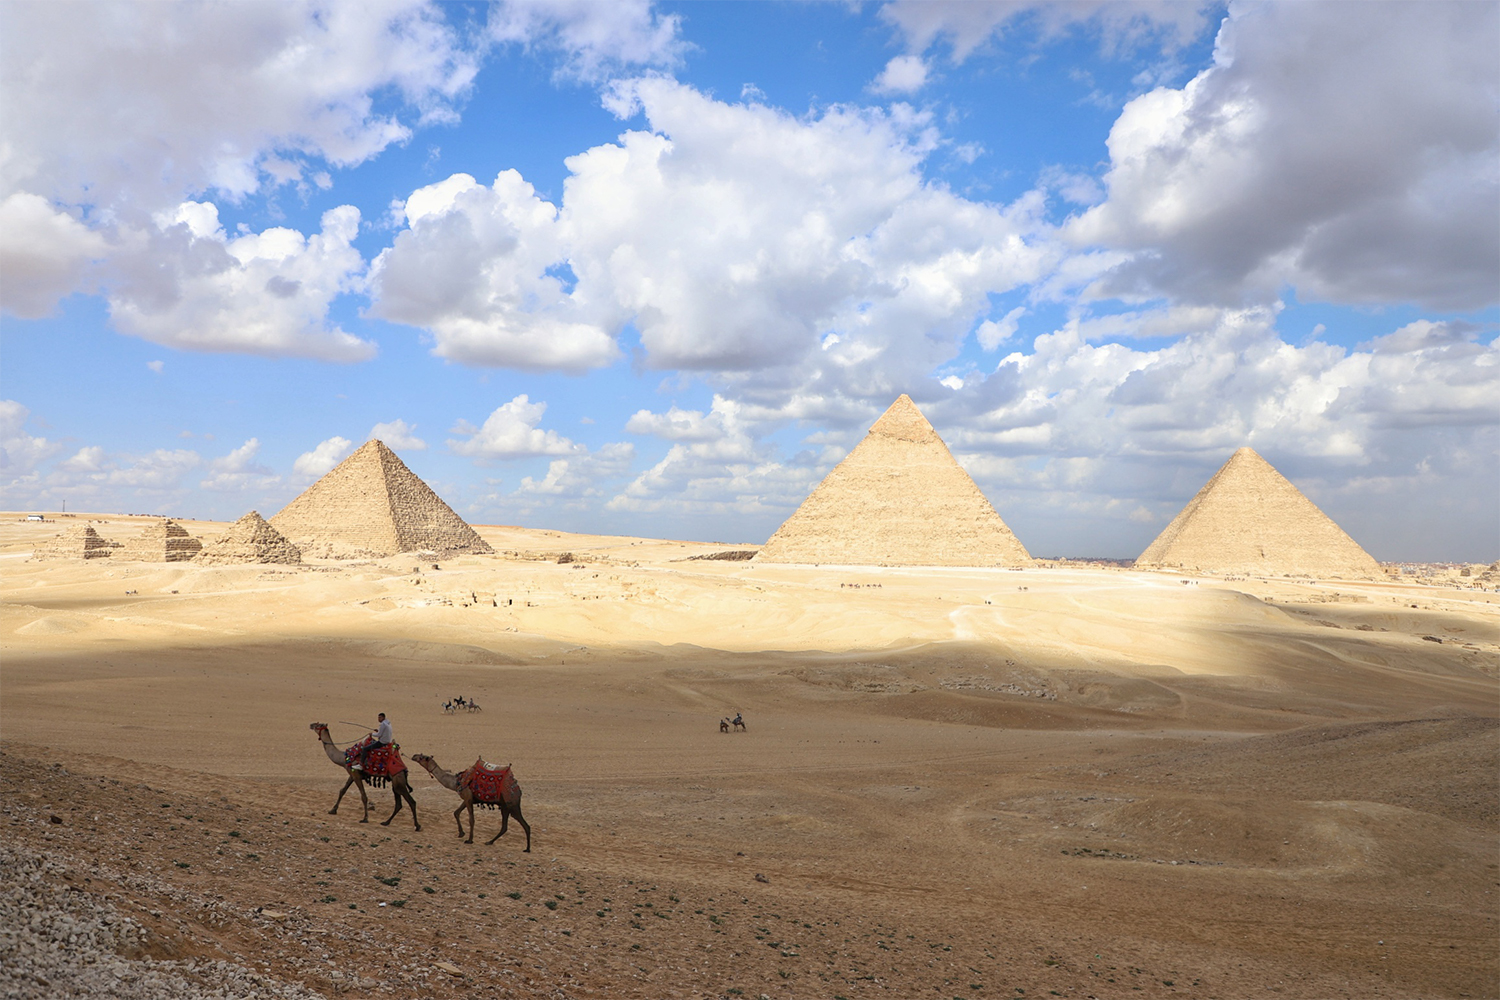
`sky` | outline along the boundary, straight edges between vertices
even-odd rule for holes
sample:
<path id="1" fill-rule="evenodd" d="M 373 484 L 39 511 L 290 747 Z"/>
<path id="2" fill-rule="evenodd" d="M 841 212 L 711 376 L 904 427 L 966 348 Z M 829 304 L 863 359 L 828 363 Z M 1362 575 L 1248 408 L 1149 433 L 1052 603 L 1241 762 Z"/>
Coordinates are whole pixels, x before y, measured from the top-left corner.
<path id="1" fill-rule="evenodd" d="M 1500 557 L 1500 11 L 1497 3 L 891 2 L 857 3 L 427 3 L 342 3 L 0 3 L 0 507 L 233 519 L 253 508 L 269 516 L 371 436 L 384 440 L 469 522 L 718 541 L 764 542 L 900 393 L 909 393 L 1032 554 L 1134 558 L 1238 447 L 1253 446 L 1379 560 L 1490 561 Z"/>

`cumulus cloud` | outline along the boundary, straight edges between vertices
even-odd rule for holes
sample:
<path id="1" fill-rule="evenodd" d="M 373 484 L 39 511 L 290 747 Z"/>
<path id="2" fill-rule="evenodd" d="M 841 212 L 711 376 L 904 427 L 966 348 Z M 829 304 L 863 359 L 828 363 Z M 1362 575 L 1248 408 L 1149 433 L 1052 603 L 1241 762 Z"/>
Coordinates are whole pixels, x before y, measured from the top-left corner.
<path id="1" fill-rule="evenodd" d="M 617 356 L 613 336 L 629 321 L 638 332 L 650 367 L 717 371 L 795 368 L 832 333 L 822 365 L 853 371 L 879 359 L 884 370 L 920 371 L 951 354 L 993 294 L 1039 278 L 1060 252 L 1040 237 L 1035 198 L 1007 208 L 972 202 L 923 179 L 920 166 L 939 141 L 927 117 L 901 105 L 889 111 L 835 108 L 810 121 L 758 104 L 727 104 L 668 79 L 648 78 L 615 84 L 606 101 L 622 117 L 643 112 L 651 127 L 570 158 L 561 209 L 540 200 L 517 173 L 506 171 L 488 188 L 461 174 L 413 193 L 403 208 L 409 224 L 373 267 L 379 314 L 431 330 L 439 355 L 473 363 L 570 370 L 607 363 Z"/>
<path id="2" fill-rule="evenodd" d="M 559 369 L 577 371 L 610 363 L 619 355 L 613 337 L 590 316 L 582 296 L 572 295 L 549 269 L 563 261 L 564 251 L 555 206 L 540 199 L 515 170 L 506 170 L 487 188 L 463 173 L 412 192 L 402 210 L 408 226 L 371 266 L 375 315 L 431 330 L 437 355 L 461 362 L 529 369 Z"/>
<path id="3" fill-rule="evenodd" d="M 256 462 L 261 446 L 258 438 L 251 438 L 238 448 L 221 457 L 211 460 L 208 471 L 209 475 L 199 484 L 201 488 L 217 492 L 237 492 L 254 488 L 265 488 L 279 484 L 280 478 L 272 470 Z"/>
<path id="4" fill-rule="evenodd" d="M 427 448 L 427 443 L 415 435 L 415 425 L 408 425 L 404 420 L 398 419 L 394 421 L 378 423 L 369 432 L 367 439 L 379 439 L 392 449 L 421 451 Z"/>
<path id="5" fill-rule="evenodd" d="M 552 430 L 543 430 L 538 427 L 547 407 L 544 401 L 531 402 L 527 394 L 521 394 L 494 410 L 480 428 L 461 420 L 454 428 L 455 433 L 467 435 L 467 439 L 450 439 L 447 444 L 454 453 L 484 460 L 507 459 L 545 455 L 569 455 L 585 453 L 585 448 Z"/>
<path id="6" fill-rule="evenodd" d="M 910 94 L 919 90 L 927 83 L 928 67 L 920 56 L 908 54 L 892 58 L 873 82 L 871 88 L 876 94 Z"/>
<path id="7" fill-rule="evenodd" d="M 28 433 L 25 427 L 31 415 L 29 409 L 16 400 L 0 400 L 0 475 L 7 483 L 31 473 L 46 459 L 55 454 L 61 446 L 41 436 Z"/>
<path id="8" fill-rule="evenodd" d="M 21 318 L 37 318 L 49 314 L 59 299 L 81 286 L 81 278 L 89 264 L 105 255 L 106 241 L 68 212 L 53 208 L 42 196 L 17 191 L 0 201 L 0 307 Z"/>
<path id="9" fill-rule="evenodd" d="M 954 61 L 962 63 L 978 48 L 1022 22 L 1031 23 L 1044 39 L 1053 39 L 1074 28 L 1087 26 L 1098 32 L 1107 53 L 1151 43 L 1170 49 L 1185 45 L 1204 31 L 1212 4 L 1201 2 L 1177 2 L 1157 0 L 1071 0 L 1065 3 L 1010 0 L 897 0 L 880 8 L 880 17 L 900 30 L 910 51 L 921 52 L 943 41 L 950 46 Z"/>
<path id="10" fill-rule="evenodd" d="M 118 330 L 178 349 L 229 351 L 275 356 L 303 356 L 347 363 L 372 358 L 376 347 L 329 322 L 328 311 L 333 299 L 356 286 L 364 271 L 363 259 L 351 243 L 359 228 L 359 210 L 347 205 L 323 213 L 321 232 L 310 237 L 280 226 L 230 239 L 219 225 L 217 207 L 209 203 L 187 202 L 169 214 L 160 215 L 152 229 L 115 260 L 121 278 L 108 294 L 111 318 Z"/>
<path id="11" fill-rule="evenodd" d="M 336 435 L 319 443 L 313 450 L 303 453 L 294 461 L 293 470 L 296 475 L 305 479 L 316 479 L 330 471 L 349 455 L 354 446 L 352 441 Z"/>
<path id="12" fill-rule="evenodd" d="M 976 337 L 982 349 L 986 351 L 994 351 L 1014 336 L 1019 328 L 1019 321 L 1026 311 L 1024 305 L 1011 310 L 999 320 L 986 320 L 976 329 Z"/>
<path id="13" fill-rule="evenodd" d="M 21 189 L 64 204 L 90 204 L 122 214 L 166 208 L 190 193 L 214 190 L 229 198 L 241 198 L 263 185 L 301 179 L 311 161 L 343 166 L 359 163 L 411 135 L 410 125 L 374 105 L 376 92 L 397 94 L 414 120 L 449 120 L 477 70 L 476 58 L 446 23 L 441 5 L 411 0 L 371 3 L 314 2 L 293 4 L 93 4 L 81 19 L 73 8 L 46 4 L 6 4 L 0 12 L 5 71 L 0 77 L 0 101 L 7 109 L 7 155 L 0 169 L 0 195 Z"/>
<path id="14" fill-rule="evenodd" d="M 491 10 L 487 27 L 489 36 L 500 43 L 517 43 L 528 49 L 553 52 L 561 57 L 560 75 L 594 83 L 629 66 L 669 69 L 679 64 L 687 46 L 679 37 L 681 17 L 652 10 L 651 0 L 613 0 L 607 4 L 586 0 L 557 0 L 540 4 L 529 0 L 505 0 Z"/>
<path id="15" fill-rule="evenodd" d="M 594 452 L 575 457 L 555 459 L 550 462 L 547 474 L 539 479 L 529 476 L 523 477 L 516 493 L 519 497 L 588 499 L 603 496 L 601 484 L 606 481 L 620 478 L 628 473 L 635 455 L 634 446 L 627 442 L 612 442 L 604 445 Z"/>
<path id="16" fill-rule="evenodd" d="M 1500 45 L 1500 8 L 1487 4 L 1390 4 L 1382 5 L 1380 18 L 1352 18 L 1336 4 L 1281 4 L 1234 6 L 1218 37 L 1213 65 L 1180 89 L 1160 88 L 1129 102 L 1109 134 L 1108 199 L 1074 220 L 1069 232 L 1078 242 L 1129 250 L 1134 255 L 1098 288 L 1104 294 L 1167 294 L 1182 300 L 1219 304 L 1273 300 L 1286 282 L 1303 297 L 1347 303 L 1414 301 L 1436 308 L 1473 308 L 1497 302 L 1496 274 L 1500 272 L 1500 229 L 1493 223 L 1500 196 L 1500 132 L 1495 123 L 1494 53 Z"/>

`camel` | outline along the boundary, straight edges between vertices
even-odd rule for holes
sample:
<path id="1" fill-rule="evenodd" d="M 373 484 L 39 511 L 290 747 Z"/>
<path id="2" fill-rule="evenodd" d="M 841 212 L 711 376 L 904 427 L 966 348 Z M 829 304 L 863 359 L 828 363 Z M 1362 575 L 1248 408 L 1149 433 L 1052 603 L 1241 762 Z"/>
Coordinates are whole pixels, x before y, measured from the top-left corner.
<path id="1" fill-rule="evenodd" d="M 747 728 L 740 713 L 737 713 L 732 722 L 734 729 L 738 731 L 747 731 Z"/>
<path id="2" fill-rule="evenodd" d="M 342 799 L 351 786 L 357 785 L 364 809 L 364 815 L 360 822 L 368 823 L 369 802 L 365 789 L 367 778 L 362 771 L 355 770 L 345 763 L 344 751 L 338 748 L 332 740 L 327 724 L 317 722 L 310 724 L 310 729 L 317 733 L 329 759 L 346 772 L 348 780 L 341 790 L 329 815 L 336 815 Z M 380 824 L 387 827 L 400 811 L 404 800 L 410 807 L 416 832 L 421 830 L 416 805 L 411 793 L 408 777 L 404 770 L 389 778 L 395 797 L 395 807 L 390 817 Z"/>
<path id="3" fill-rule="evenodd" d="M 730 733 L 730 721 L 726 718 L 721 718 L 719 725 L 719 731 L 722 733 Z"/>
<path id="4" fill-rule="evenodd" d="M 469 821 L 466 843 L 474 843 L 474 808 L 476 804 L 491 808 L 499 808 L 502 813 L 502 824 L 499 832 L 485 844 L 491 845 L 506 833 L 512 813 L 527 835 L 525 852 L 531 852 L 531 833 L 529 825 L 521 813 L 521 789 L 513 778 L 507 787 L 515 793 L 504 795 L 500 801 L 493 802 L 477 800 L 472 789 L 460 781 L 459 776 L 445 770 L 428 754 L 414 754 L 411 759 L 424 767 L 438 782 L 461 797 L 461 803 L 453 812 L 460 838 L 465 836 L 461 814 L 467 808 Z"/>

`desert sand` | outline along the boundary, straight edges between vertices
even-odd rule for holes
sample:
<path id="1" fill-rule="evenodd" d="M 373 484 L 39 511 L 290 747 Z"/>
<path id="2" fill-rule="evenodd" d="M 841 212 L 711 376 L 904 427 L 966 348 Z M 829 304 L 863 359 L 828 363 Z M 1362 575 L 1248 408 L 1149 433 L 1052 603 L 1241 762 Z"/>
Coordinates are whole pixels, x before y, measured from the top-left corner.
<path id="1" fill-rule="evenodd" d="M 1500 595 L 1482 586 L 1211 576 L 1051 564 L 1019 569 L 810 566 L 691 558 L 748 547 L 475 526 L 494 553 L 240 566 L 31 558 L 35 545 L 78 522 L 127 544 L 150 520 L 93 514 L 40 525 L 0 513 L 0 748 L 7 879 L 38 873 L 6 898 L 95 914 L 86 938 L 114 949 L 88 976 L 173 976 L 208 993 L 230 981 L 268 995 L 600 997 L 1488 997 L 1500 995 Z M 384 710 L 402 747 L 457 770 L 479 758 L 515 765 L 535 849 L 516 828 L 490 847 L 500 815 L 480 811 L 475 845 L 456 836 L 453 795 L 412 764 L 421 832 L 404 809 L 386 828 L 391 792 L 372 791 L 368 826 L 353 792 L 328 816 L 344 776 L 320 752 L 311 721 L 351 740 Z M 46 961 L 35 918 L 26 962 L 0 962 L 8 996 L 66 996 L 86 973 Z M 446 715 L 441 704 L 462 694 L 484 711 Z M 740 711 L 748 731 L 721 735 L 717 722 Z M 228 525 L 179 521 L 202 540 Z"/>

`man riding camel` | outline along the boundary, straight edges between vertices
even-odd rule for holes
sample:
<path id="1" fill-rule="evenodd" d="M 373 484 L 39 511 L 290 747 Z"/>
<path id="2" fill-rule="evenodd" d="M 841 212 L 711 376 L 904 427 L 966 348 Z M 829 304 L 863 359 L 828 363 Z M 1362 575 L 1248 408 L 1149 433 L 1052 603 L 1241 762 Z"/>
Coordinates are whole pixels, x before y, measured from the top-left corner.
<path id="1" fill-rule="evenodd" d="M 364 771 L 368 754 L 374 750 L 388 747 L 393 741 L 391 725 L 384 712 L 380 712 L 378 716 L 378 725 L 374 732 L 376 737 L 373 742 L 368 744 L 359 751 L 358 760 L 350 767 L 354 770 Z"/>

